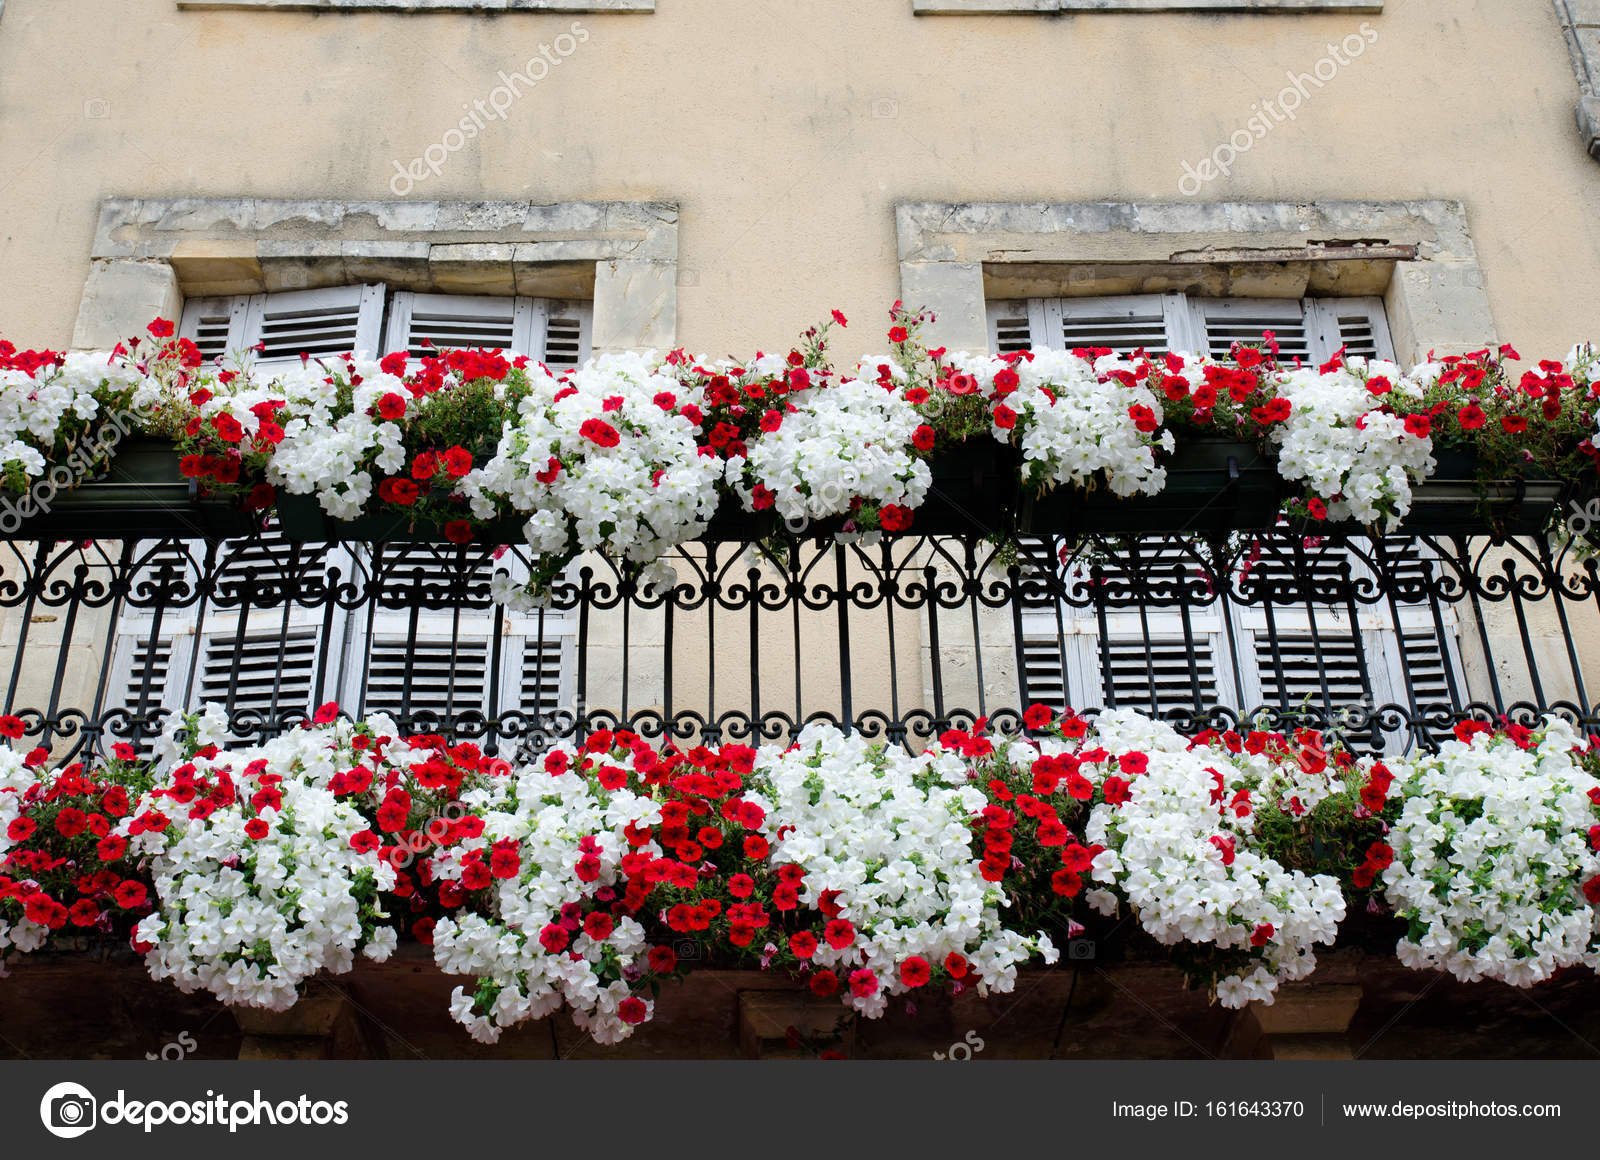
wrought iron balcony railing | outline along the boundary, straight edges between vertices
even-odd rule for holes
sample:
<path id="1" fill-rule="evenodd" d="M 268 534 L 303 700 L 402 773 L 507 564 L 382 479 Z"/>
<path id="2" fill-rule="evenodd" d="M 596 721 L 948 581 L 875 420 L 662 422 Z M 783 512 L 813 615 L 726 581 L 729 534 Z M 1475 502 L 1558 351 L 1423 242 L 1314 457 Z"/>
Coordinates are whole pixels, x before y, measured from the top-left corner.
<path id="1" fill-rule="evenodd" d="M 225 707 L 235 735 L 251 739 L 290 727 L 328 700 L 357 715 L 383 710 L 405 727 L 478 740 L 497 753 L 611 726 L 692 742 L 784 740 L 812 720 L 832 721 L 907 746 L 979 717 L 1016 729 L 1027 704 L 1139 708 L 1189 728 L 1254 721 L 1340 729 L 1362 749 L 1392 750 L 1435 745 L 1462 716 L 1529 720 L 1552 710 L 1589 725 L 1600 720 L 1581 653 L 1600 639 L 1600 573 L 1596 563 L 1532 540 L 1264 536 L 1001 541 L 912 536 L 843 544 L 830 540 L 688 545 L 675 555 L 676 586 L 646 592 L 608 559 L 586 557 L 566 573 L 543 609 L 515 612 L 494 603 L 491 579 L 528 574 L 522 551 L 425 544 L 295 544 L 268 533 L 241 540 L 141 540 L 6 544 L 0 600 L 10 627 L 4 711 L 22 716 L 31 738 L 62 761 L 124 743 L 146 748 L 168 713 L 208 701 Z"/>

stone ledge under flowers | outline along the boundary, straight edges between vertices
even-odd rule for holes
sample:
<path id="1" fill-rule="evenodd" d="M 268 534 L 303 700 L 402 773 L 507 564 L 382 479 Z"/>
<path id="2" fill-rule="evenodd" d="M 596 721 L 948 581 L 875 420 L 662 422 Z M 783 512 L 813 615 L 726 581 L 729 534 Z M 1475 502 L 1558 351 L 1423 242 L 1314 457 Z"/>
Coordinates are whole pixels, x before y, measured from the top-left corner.
<path id="1" fill-rule="evenodd" d="M 361 1034 L 330 1026 L 328 1034 L 280 1034 L 247 1046 L 250 1009 L 229 1009 L 208 994 L 187 995 L 150 978 L 138 956 L 40 952 L 0 982 L 0 1058 L 178 1058 L 184 1032 L 194 1044 L 181 1059 L 230 1060 L 255 1050 L 256 1057 L 432 1059 L 595 1059 L 676 1060 L 750 1058 L 740 1036 L 740 995 L 787 996 L 792 1024 L 814 1015 L 805 1043 L 763 1043 L 761 1057 L 815 1057 L 831 1049 L 862 1059 L 932 1059 L 936 1052 L 957 1060 L 1058 1059 L 1205 1058 L 1263 1054 L 1246 1035 L 1248 1020 L 1184 986 L 1181 970 L 1161 960 L 1085 961 L 1020 971 L 1014 993 L 986 999 L 943 993 L 917 1001 L 915 1015 L 893 1006 L 880 1021 L 855 1021 L 843 1043 L 832 1037 L 840 1012 L 809 997 L 802 983 L 761 970 L 701 969 L 675 985 L 653 1020 L 620 1045 L 599 1046 L 561 1013 L 514 1030 L 493 1046 L 472 1042 L 448 1016 L 449 991 L 459 982 L 436 971 L 425 948 L 403 944 L 387 964 L 361 960 L 350 973 L 312 986 L 310 994 L 352 1000 Z M 1343 948 L 1324 953 L 1310 981 L 1290 987 L 1360 989 L 1359 1005 L 1338 1039 L 1347 1052 L 1366 1058 L 1591 1058 L 1589 1043 L 1600 1042 L 1600 979 L 1566 976 L 1525 992 L 1492 981 L 1469 984 L 1437 974 L 1403 969 L 1391 956 Z M 1269 1011 L 1289 1007 L 1297 996 L 1290 988 Z"/>

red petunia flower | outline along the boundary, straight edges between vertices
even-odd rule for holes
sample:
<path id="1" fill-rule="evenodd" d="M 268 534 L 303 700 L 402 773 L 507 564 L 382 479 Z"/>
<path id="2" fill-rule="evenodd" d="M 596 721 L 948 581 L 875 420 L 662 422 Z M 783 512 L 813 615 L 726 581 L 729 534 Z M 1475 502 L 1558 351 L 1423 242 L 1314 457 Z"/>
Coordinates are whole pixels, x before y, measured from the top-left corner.
<path id="1" fill-rule="evenodd" d="M 901 982 L 906 986 L 912 988 L 922 987 L 928 983 L 931 977 L 931 972 L 928 962 L 920 956 L 911 956 L 901 964 L 900 973 Z"/>
<path id="2" fill-rule="evenodd" d="M 584 421 L 580 427 L 580 435 L 603 448 L 614 448 L 620 443 L 620 436 L 614 427 L 599 418 L 591 418 Z"/>

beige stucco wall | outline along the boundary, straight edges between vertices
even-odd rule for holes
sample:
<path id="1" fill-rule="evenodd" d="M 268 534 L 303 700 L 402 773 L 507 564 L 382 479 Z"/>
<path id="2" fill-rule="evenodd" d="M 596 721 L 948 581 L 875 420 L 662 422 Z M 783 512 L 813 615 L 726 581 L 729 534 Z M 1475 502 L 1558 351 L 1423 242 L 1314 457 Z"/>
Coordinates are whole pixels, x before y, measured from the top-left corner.
<path id="1" fill-rule="evenodd" d="M 175 0 L 9 0 L 0 30 L 0 138 L 9 162 L 0 190 L 1 333 L 37 344 L 69 341 L 100 201 L 106 195 L 390 198 L 393 162 L 413 159 L 513 70 L 578 20 L 590 38 L 411 195 L 434 198 L 675 200 L 681 208 L 679 341 L 719 353 L 782 343 L 834 305 L 858 320 L 839 353 L 878 347 L 883 307 L 898 294 L 893 205 L 903 200 L 1181 200 L 1177 180 L 1286 84 L 1285 71 L 1308 72 L 1334 42 L 1369 22 L 1379 39 L 1198 197 L 1219 200 L 1446 198 L 1465 202 L 1499 330 L 1530 351 L 1560 351 L 1594 329 L 1588 304 L 1600 297 L 1600 174 L 1573 126 L 1574 79 L 1560 28 L 1548 0 L 1391 0 L 1382 15 L 1092 13 L 1068 17 L 913 17 L 910 0 L 812 0 L 798 7 L 733 0 L 663 0 L 654 14 L 407 15 L 179 10 Z"/>
<path id="2" fill-rule="evenodd" d="M 180 10 L 176 0 L 7 0 L 0 35 L 0 334 L 24 345 L 67 345 L 80 309 L 101 201 L 109 196 L 392 200 L 397 169 L 419 156 L 544 45 L 579 25 L 586 39 L 434 174 L 404 190 L 412 199 L 661 202 L 678 205 L 677 342 L 712 355 L 780 346 L 835 306 L 854 320 L 834 345 L 840 360 L 883 348 L 884 309 L 901 293 L 895 207 L 904 202 L 1460 201 L 1465 208 L 1496 332 L 1532 356 L 1557 355 L 1600 330 L 1600 172 L 1572 121 L 1576 87 L 1563 35 L 1549 0 L 1389 0 L 1382 15 L 1089 13 L 1073 16 L 913 16 L 911 0 L 809 0 L 803 5 L 727 0 L 660 0 L 655 13 L 474 15 Z M 1366 25 L 1374 42 L 1191 200 L 1178 181 L 1289 83 Z"/>

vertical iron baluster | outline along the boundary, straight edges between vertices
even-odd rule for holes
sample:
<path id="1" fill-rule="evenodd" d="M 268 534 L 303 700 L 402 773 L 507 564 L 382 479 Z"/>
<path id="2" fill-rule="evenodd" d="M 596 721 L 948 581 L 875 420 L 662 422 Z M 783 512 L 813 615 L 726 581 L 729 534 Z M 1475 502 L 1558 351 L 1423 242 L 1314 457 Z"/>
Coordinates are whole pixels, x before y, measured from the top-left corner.
<path id="1" fill-rule="evenodd" d="M 760 722 L 759 669 L 759 648 L 760 574 L 758 566 L 753 562 L 747 572 L 750 591 L 749 622 L 749 645 L 748 654 L 750 693 L 750 719 L 753 726 Z"/>
<path id="2" fill-rule="evenodd" d="M 836 591 L 835 596 L 838 606 L 838 623 L 841 676 L 840 685 L 842 718 L 840 724 L 845 731 L 853 731 L 855 724 L 853 713 L 851 677 L 851 658 L 849 636 L 849 592 L 846 573 L 846 561 L 844 549 L 837 545 L 832 549 L 836 563 Z"/>
<path id="3" fill-rule="evenodd" d="M 663 683 L 663 712 L 664 726 L 669 728 L 674 715 L 673 706 L 673 661 L 674 639 L 674 614 L 677 597 L 675 584 L 668 594 L 664 604 Z"/>
<path id="4" fill-rule="evenodd" d="M 1107 607 L 1106 577 L 1102 566 L 1097 563 L 1090 568 L 1090 586 L 1091 598 L 1095 604 L 1098 634 L 1097 642 L 1102 670 L 1102 708 L 1118 708 L 1114 672 L 1111 661 L 1111 651 Z"/>
<path id="5" fill-rule="evenodd" d="M 106 713 L 106 697 L 112 670 L 117 636 L 115 629 L 120 620 L 132 577 L 134 552 L 137 541 L 124 539 L 109 587 L 112 597 L 106 623 L 108 627 L 102 653 L 101 666 L 89 719 L 87 745 L 91 754 L 97 751 L 103 757 L 107 751 L 104 742 L 104 717 Z"/>
<path id="6" fill-rule="evenodd" d="M 988 716 L 986 692 L 986 683 L 983 664 L 983 651 L 978 609 L 979 605 L 978 595 L 980 584 L 977 575 L 977 564 L 974 544 L 969 538 L 964 544 L 964 558 L 966 574 L 965 595 L 970 611 L 979 716 Z"/>
<path id="7" fill-rule="evenodd" d="M 408 617 L 404 656 L 411 658 L 416 656 L 424 591 L 424 571 L 420 566 L 412 569 L 408 606 Z M 411 705 L 414 682 L 414 666 L 408 663 L 403 665 L 403 672 L 401 684 L 401 696 L 400 723 L 403 727 L 414 728 L 411 718 Z"/>
<path id="8" fill-rule="evenodd" d="M 944 693 L 942 685 L 942 666 L 938 622 L 939 607 L 935 592 L 937 580 L 937 573 L 934 565 L 930 564 L 923 568 L 925 586 L 930 597 L 926 604 L 929 628 L 930 677 L 932 689 L 934 716 L 937 723 L 942 725 L 944 720 Z"/>
<path id="9" fill-rule="evenodd" d="M 1204 710 L 1204 702 L 1202 688 L 1199 675 L 1198 656 L 1195 644 L 1190 603 L 1184 579 L 1184 571 L 1180 553 L 1180 561 L 1174 564 L 1174 589 L 1178 604 L 1193 706 L 1196 714 Z"/>
<path id="10" fill-rule="evenodd" d="M 1382 732 L 1376 712 L 1376 695 L 1372 684 L 1370 668 L 1360 624 L 1360 613 L 1355 593 L 1355 585 L 1347 559 L 1341 567 L 1341 575 L 1347 612 L 1350 622 L 1362 691 L 1369 717 L 1370 747 L 1375 751 L 1381 751 L 1383 743 Z M 1342 737 L 1343 718 L 1339 717 L 1341 728 L 1340 732 Z"/>
<path id="11" fill-rule="evenodd" d="M 1380 587 L 1385 595 L 1391 622 L 1400 644 L 1400 665 L 1410 717 L 1410 733 L 1414 744 L 1427 748 L 1431 742 L 1421 720 L 1422 716 L 1410 670 L 1409 659 L 1406 655 L 1396 588 L 1397 567 L 1390 561 L 1385 540 L 1376 536 L 1373 541 L 1379 564 Z"/>
<path id="12" fill-rule="evenodd" d="M 588 691 L 588 655 L 590 610 L 592 603 L 593 569 L 586 566 L 580 569 L 579 618 L 577 649 L 577 705 L 578 713 L 574 741 L 580 743 L 587 738 L 589 714 Z"/>
<path id="13" fill-rule="evenodd" d="M 501 719 L 500 688 L 505 629 L 505 606 L 496 602 L 494 609 L 490 648 L 484 751 L 490 756 L 498 755 L 504 725 Z M 539 662 L 542 667 L 543 659 L 541 651 Z"/>
<path id="14" fill-rule="evenodd" d="M 1242 672 L 1242 661 L 1237 630 L 1232 612 L 1232 561 L 1227 551 L 1226 540 L 1220 538 L 1206 542 L 1207 569 L 1208 581 L 1215 598 L 1227 646 L 1234 694 L 1233 705 L 1242 712 L 1246 709 Z"/>

